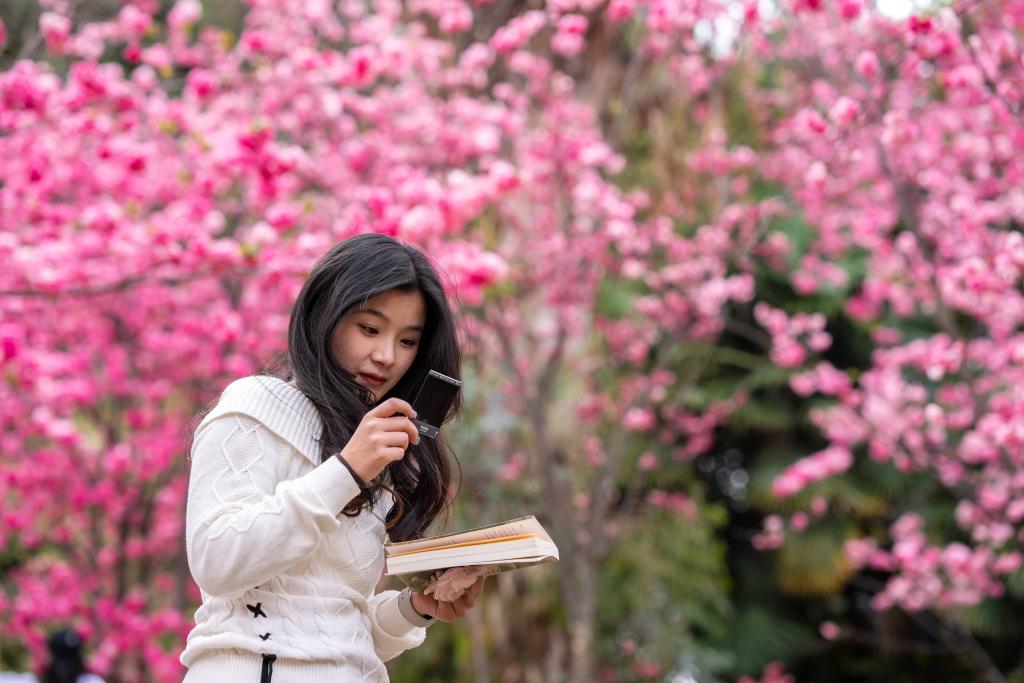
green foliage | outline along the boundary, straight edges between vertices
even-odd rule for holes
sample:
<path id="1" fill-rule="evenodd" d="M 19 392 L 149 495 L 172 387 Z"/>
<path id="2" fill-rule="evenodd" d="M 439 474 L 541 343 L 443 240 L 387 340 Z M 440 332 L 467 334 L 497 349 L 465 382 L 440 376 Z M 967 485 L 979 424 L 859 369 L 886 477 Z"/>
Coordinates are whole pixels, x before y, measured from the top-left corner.
<path id="1" fill-rule="evenodd" d="M 730 414 L 729 419 L 730 426 L 740 432 L 778 430 L 786 427 L 792 420 L 792 412 L 784 405 L 765 399 L 751 399 Z"/>
<path id="2" fill-rule="evenodd" d="M 760 131 L 757 114 L 749 98 L 745 97 L 743 91 L 746 74 L 735 70 L 725 79 L 723 101 L 726 126 L 730 133 L 731 140 L 737 145 L 745 145 L 752 148 L 757 148 L 761 142 L 758 135 Z"/>
<path id="3" fill-rule="evenodd" d="M 789 660 L 810 649 L 816 639 L 814 631 L 806 626 L 771 610 L 756 606 L 751 606 L 740 613 L 730 627 L 730 640 L 735 656 L 735 669 L 738 673 L 759 674 L 767 662 Z"/>
<path id="4" fill-rule="evenodd" d="M 1021 609 L 1019 604 L 1015 604 L 1009 601 L 988 599 L 976 605 L 951 608 L 944 611 L 946 618 L 950 621 L 964 625 L 977 636 L 989 638 L 1006 638 L 1020 640 L 1024 635 L 1024 624 L 1021 620 Z"/>
<path id="5" fill-rule="evenodd" d="M 792 595 L 804 597 L 813 596 L 827 596 L 837 594 L 852 575 L 853 571 L 843 551 L 843 543 L 850 535 L 848 530 L 833 522 L 824 521 L 814 523 L 802 532 L 788 533 L 786 542 L 779 551 L 776 562 L 776 578 L 782 590 Z"/>
<path id="6" fill-rule="evenodd" d="M 1018 570 L 1008 575 L 1006 579 L 1006 585 L 1008 590 L 1013 597 L 1019 599 L 1024 598 L 1024 570 Z"/>
<path id="7" fill-rule="evenodd" d="M 708 646 L 708 642 L 720 642 L 726 639 L 731 608 L 728 597 L 729 583 L 724 554 L 724 544 L 716 538 L 716 531 L 727 519 L 724 509 L 716 504 L 699 505 L 700 515 L 695 521 L 663 510 L 649 509 L 631 519 L 603 568 L 599 593 L 599 640 L 600 656 L 605 665 L 618 669 L 622 681 L 630 680 L 629 666 L 635 657 L 623 655 L 623 645 L 631 641 L 636 644 L 636 658 L 658 662 L 667 673 L 681 665 L 680 652 L 687 652 L 692 664 L 705 672 L 723 671 L 728 664 L 727 652 Z"/>
<path id="8" fill-rule="evenodd" d="M 596 311 L 598 315 L 611 319 L 620 319 L 632 311 L 633 302 L 636 297 L 643 293 L 641 284 L 632 280 L 609 280 L 601 281 L 598 290 Z"/>
<path id="9" fill-rule="evenodd" d="M 0 671 L 25 671 L 28 666 L 28 650 L 22 642 L 18 641 L 4 641 L 0 646 Z"/>

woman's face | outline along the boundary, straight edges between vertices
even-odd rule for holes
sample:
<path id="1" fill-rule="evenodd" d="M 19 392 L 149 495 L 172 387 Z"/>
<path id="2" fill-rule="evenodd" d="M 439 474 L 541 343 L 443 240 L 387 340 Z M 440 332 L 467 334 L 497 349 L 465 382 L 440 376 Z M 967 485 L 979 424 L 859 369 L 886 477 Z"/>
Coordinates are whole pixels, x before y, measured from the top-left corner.
<path id="1" fill-rule="evenodd" d="M 409 368 L 415 359 L 426 319 L 426 306 L 420 291 L 391 290 L 369 299 L 363 308 L 350 312 L 340 320 L 334 331 L 332 339 L 332 353 L 336 362 L 346 371 L 352 374 L 357 382 L 370 391 L 376 401 L 393 388 Z"/>

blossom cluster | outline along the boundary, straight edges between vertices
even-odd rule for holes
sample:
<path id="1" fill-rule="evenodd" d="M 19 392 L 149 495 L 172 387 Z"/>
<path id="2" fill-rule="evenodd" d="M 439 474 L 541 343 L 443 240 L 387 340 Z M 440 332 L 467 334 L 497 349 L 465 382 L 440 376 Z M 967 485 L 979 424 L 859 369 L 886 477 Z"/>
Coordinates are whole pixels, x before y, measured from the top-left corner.
<path id="1" fill-rule="evenodd" d="M 923 472 L 935 478 L 958 502 L 956 519 L 962 538 L 930 541 L 914 513 L 906 513 L 858 564 L 893 574 L 874 604 L 879 609 L 897 606 L 913 610 L 977 602 L 1000 593 L 1006 574 L 1014 570 L 1021 541 L 1019 408 L 1020 404 L 1021 239 L 1016 227 L 1024 222 L 1023 165 L 1012 149 L 1024 132 L 1009 93 L 1021 93 L 1020 2 L 1006 2 L 982 15 L 968 2 L 954 2 L 925 16 L 913 15 L 903 22 L 808 2 L 793 23 L 775 27 L 789 38 L 779 43 L 790 58 L 825 70 L 831 77 L 770 94 L 766 100 L 789 110 L 772 134 L 778 146 L 769 173 L 792 191 L 815 234 L 791 263 L 790 283 L 797 294 L 845 293 L 844 314 L 870 331 L 877 345 L 867 367 L 850 374 L 809 353 L 787 333 L 783 314 L 762 312 L 758 320 L 772 331 L 775 362 L 797 369 L 789 384 L 798 397 L 822 394 L 833 401 L 811 411 L 811 418 L 829 441 L 828 447 L 792 464 L 775 480 L 774 493 L 788 497 L 826 477 L 845 472 L 857 457 L 869 457 L 905 472 Z M 781 544 L 781 519 L 763 535 L 769 548 Z"/>

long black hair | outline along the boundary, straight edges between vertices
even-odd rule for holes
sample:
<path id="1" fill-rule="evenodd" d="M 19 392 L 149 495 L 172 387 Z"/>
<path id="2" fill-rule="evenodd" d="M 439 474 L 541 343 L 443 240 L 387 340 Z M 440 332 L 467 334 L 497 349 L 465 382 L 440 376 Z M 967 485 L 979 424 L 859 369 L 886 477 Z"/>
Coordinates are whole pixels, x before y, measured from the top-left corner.
<path id="1" fill-rule="evenodd" d="M 373 396 L 336 362 L 331 350 L 334 331 L 343 316 L 365 305 L 369 298 L 393 290 L 421 293 L 427 308 L 426 321 L 414 362 L 386 396 L 378 397 L 379 401 L 395 396 L 410 401 L 428 372 L 432 369 L 461 380 L 461 356 L 454 317 L 435 268 L 421 251 L 385 235 L 369 233 L 350 237 L 329 250 L 313 268 L 296 301 L 290 319 L 288 338 L 288 358 L 294 383 L 318 409 L 323 425 L 321 440 L 321 463 L 341 451 L 372 404 Z M 452 483 L 449 449 L 440 433 L 436 439 L 421 438 L 419 445 L 410 445 L 404 457 L 387 465 L 387 485 L 378 477 L 342 511 L 349 516 L 357 516 L 363 508 L 376 502 L 386 487 L 394 496 L 394 503 L 386 519 L 391 539 L 397 541 L 420 537 L 437 515 L 448 508 Z M 461 392 L 454 399 L 444 421 L 454 417 L 461 408 Z"/>

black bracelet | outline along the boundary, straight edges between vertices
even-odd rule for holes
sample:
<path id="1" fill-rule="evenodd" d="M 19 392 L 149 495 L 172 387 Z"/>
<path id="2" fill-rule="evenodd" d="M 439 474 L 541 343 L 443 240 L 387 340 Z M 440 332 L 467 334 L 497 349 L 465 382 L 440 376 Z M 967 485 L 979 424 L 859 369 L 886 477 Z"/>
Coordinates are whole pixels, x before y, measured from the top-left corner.
<path id="1" fill-rule="evenodd" d="M 370 492 L 367 485 L 346 460 L 342 456 L 340 452 L 336 456 L 339 460 L 349 472 L 362 493 L 368 497 Z"/>

